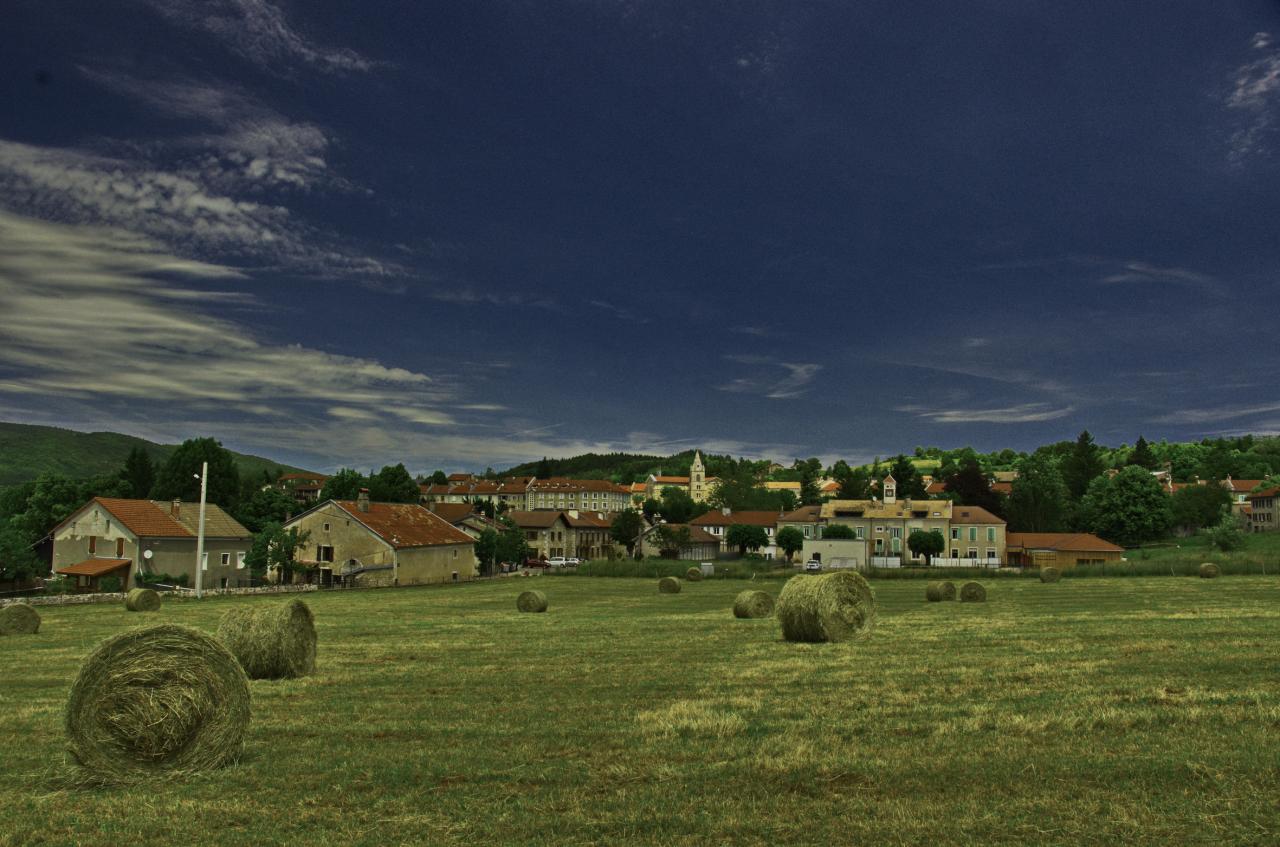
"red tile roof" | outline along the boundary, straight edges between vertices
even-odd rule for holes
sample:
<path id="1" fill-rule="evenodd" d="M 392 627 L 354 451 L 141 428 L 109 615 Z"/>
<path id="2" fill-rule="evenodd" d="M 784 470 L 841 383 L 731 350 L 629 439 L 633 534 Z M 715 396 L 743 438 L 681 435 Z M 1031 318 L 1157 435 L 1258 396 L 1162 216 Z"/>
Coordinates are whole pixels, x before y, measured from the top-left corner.
<path id="1" fill-rule="evenodd" d="M 776 519 L 780 522 L 816 522 L 820 519 L 821 505 L 811 505 L 809 506 L 804 506 L 791 512 L 783 514 Z"/>
<path id="2" fill-rule="evenodd" d="M 519 528 L 526 528 L 545 529 L 555 524 L 561 515 L 561 511 L 551 510 L 536 510 L 532 511 L 520 510 L 510 510 L 504 514 L 509 519 Z"/>
<path id="3" fill-rule="evenodd" d="M 425 507 L 434 514 L 455 525 L 471 515 L 477 514 L 474 510 L 474 505 L 469 503 L 452 503 L 436 502 Z"/>
<path id="4" fill-rule="evenodd" d="M 1263 498 L 1275 497 L 1280 496 L 1280 486 L 1274 486 L 1263 490 L 1251 493 L 1247 499 L 1251 500 Z"/>
<path id="5" fill-rule="evenodd" d="M 421 505 L 392 503 L 370 503 L 368 512 L 362 511 L 356 501 L 333 501 L 341 508 L 393 547 L 398 549 L 420 547 L 474 543 L 473 539 L 443 518 L 433 514 Z"/>
<path id="6" fill-rule="evenodd" d="M 950 523 L 967 525 L 976 524 L 984 524 L 1005 525 L 1005 521 L 982 507 L 955 505 Z"/>
<path id="7" fill-rule="evenodd" d="M 569 526 L 577 528 L 597 528 L 606 529 L 612 526 L 612 522 L 607 518 L 602 516 L 597 512 L 587 512 L 579 511 L 577 518 L 565 511 L 565 519 Z"/>
<path id="8" fill-rule="evenodd" d="M 655 481 L 660 484 L 679 484 L 688 485 L 690 482 L 690 476 L 656 476 Z"/>
<path id="9" fill-rule="evenodd" d="M 690 521 L 691 526 L 716 526 L 753 525 L 770 527 L 775 526 L 780 516 L 778 512 L 772 511 L 744 511 L 732 512 L 726 516 L 722 511 L 714 509 Z"/>
<path id="10" fill-rule="evenodd" d="M 95 577 L 102 576 L 132 565 L 130 559 L 106 559 L 93 558 L 56 570 L 58 574 L 72 575 L 81 575 Z"/>
<path id="11" fill-rule="evenodd" d="M 613 493 L 630 493 L 630 486 L 621 486 L 608 480 L 590 479 L 574 479 L 559 477 L 553 477 L 548 479 L 532 481 L 531 491 L 601 491 Z"/>
<path id="12" fill-rule="evenodd" d="M 198 530 L 199 505 L 191 503 L 181 503 L 176 518 L 172 513 L 172 503 L 147 500 L 96 497 L 57 527 L 55 531 L 75 519 L 89 506 L 96 504 L 118 521 L 131 533 L 137 537 L 170 538 L 194 538 Z M 252 534 L 215 504 L 206 504 L 206 538 L 246 538 Z"/>
<path id="13" fill-rule="evenodd" d="M 1007 548 L 1038 549 L 1090 552 L 1125 552 L 1123 548 L 1088 533 L 1027 533 L 1009 532 L 1007 536 Z"/>
<path id="14" fill-rule="evenodd" d="M 1265 481 L 1261 479 L 1245 480 L 1238 480 L 1232 479 L 1223 481 L 1235 493 L 1248 493 Z"/>
<path id="15" fill-rule="evenodd" d="M 473 474 L 467 473 L 452 473 L 447 476 L 447 481 L 452 482 L 465 482 L 473 479 Z"/>
<path id="16" fill-rule="evenodd" d="M 324 474 L 302 473 L 288 473 L 280 476 L 278 482 L 301 481 L 318 481 L 322 482 L 330 478 Z"/>

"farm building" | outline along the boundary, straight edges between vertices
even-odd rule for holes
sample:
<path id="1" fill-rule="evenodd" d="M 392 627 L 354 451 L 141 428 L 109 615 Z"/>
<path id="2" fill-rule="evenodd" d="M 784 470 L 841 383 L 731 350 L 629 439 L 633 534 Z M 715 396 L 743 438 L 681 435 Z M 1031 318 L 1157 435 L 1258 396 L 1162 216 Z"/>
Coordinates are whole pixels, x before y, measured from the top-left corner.
<path id="1" fill-rule="evenodd" d="M 661 525 L 682 535 L 682 530 L 688 530 L 688 542 L 680 545 L 676 558 L 683 560 L 702 561 L 715 559 L 720 549 L 720 539 L 700 527 L 683 524 L 657 524 L 644 531 L 641 541 L 641 551 L 644 556 L 657 557 L 668 551 L 661 550 L 660 537 L 656 534 Z"/>
<path id="2" fill-rule="evenodd" d="M 1061 569 L 1073 567 L 1079 564 L 1094 564 L 1121 560 L 1125 549 L 1088 533 L 1025 533 L 1009 532 L 1007 536 L 1007 560 L 1009 565 L 1036 568 L 1051 566 Z"/>
<path id="3" fill-rule="evenodd" d="M 326 501 L 292 519 L 284 526 L 306 531 L 310 535 L 298 558 L 300 562 L 319 568 L 319 581 L 323 584 L 336 579 L 363 587 L 457 582 L 474 578 L 478 570 L 472 537 L 419 504 L 370 502 L 367 491 L 362 491 L 356 501 Z"/>

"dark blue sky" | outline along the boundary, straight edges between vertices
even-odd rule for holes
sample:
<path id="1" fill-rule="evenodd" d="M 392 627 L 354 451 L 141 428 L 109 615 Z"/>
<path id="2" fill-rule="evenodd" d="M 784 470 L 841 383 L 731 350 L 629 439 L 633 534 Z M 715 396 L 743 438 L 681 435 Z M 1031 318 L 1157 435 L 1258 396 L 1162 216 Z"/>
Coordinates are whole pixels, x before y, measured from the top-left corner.
<path id="1" fill-rule="evenodd" d="M 1280 429 L 1280 2 L 1132 2 L 540 2 L 396 3 L 143 0 L 102 5 L 21 0 L 8 6 L 0 43 L 0 404 L 5 419 L 130 432 L 170 440 L 198 434 L 316 468 L 404 461 L 414 469 L 480 467 L 591 449 L 669 451 L 691 446 L 750 455 L 868 458 L 925 445 L 1027 448 L 1089 428 L 1105 443 Z"/>

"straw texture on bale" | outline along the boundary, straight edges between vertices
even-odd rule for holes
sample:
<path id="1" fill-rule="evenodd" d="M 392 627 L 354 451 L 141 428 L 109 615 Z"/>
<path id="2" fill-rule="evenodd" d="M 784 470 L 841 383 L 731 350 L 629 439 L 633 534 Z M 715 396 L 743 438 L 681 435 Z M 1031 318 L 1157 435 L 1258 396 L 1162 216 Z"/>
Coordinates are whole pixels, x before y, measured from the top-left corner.
<path id="1" fill-rule="evenodd" d="M 225 613 L 218 626 L 217 635 L 237 659 L 251 679 L 277 679 L 303 676 L 315 669 L 316 636 L 312 614 L 307 604 L 296 598 L 284 604 L 257 605 L 234 608 Z"/>
<path id="2" fill-rule="evenodd" d="M 41 620 L 39 613 L 30 605 L 26 603 L 16 603 L 0 608 L 0 635 L 34 634 L 38 632 Z"/>
<path id="3" fill-rule="evenodd" d="M 980 583 L 974 582 L 967 582 L 961 587 L 959 595 L 961 602 L 985 602 L 986 598 L 986 590 Z"/>
<path id="4" fill-rule="evenodd" d="M 680 593 L 681 587 L 680 581 L 673 577 L 663 577 L 658 582 L 658 591 L 661 593 Z"/>
<path id="5" fill-rule="evenodd" d="M 1040 568 L 1039 578 L 1042 583 L 1055 583 L 1059 581 L 1061 577 L 1060 569 L 1050 566 Z"/>
<path id="6" fill-rule="evenodd" d="M 777 599 L 776 612 L 785 640 L 804 642 L 837 642 L 868 635 L 875 618 L 875 600 L 873 590 L 862 576 L 849 570 L 816 576 L 800 575 L 788 580 Z"/>
<path id="7" fill-rule="evenodd" d="M 767 617 L 772 614 L 774 607 L 774 600 L 768 593 L 760 590 L 746 590 L 741 592 L 736 596 L 733 607 L 733 613 L 736 618 L 758 618 Z"/>
<path id="8" fill-rule="evenodd" d="M 950 581 L 944 581 L 939 584 L 942 595 L 942 599 L 946 601 L 954 601 L 957 597 L 957 589 L 954 583 Z"/>
<path id="9" fill-rule="evenodd" d="M 1199 576 L 1206 579 L 1217 578 L 1220 574 L 1220 569 L 1215 563 L 1202 563 L 1199 567 Z"/>
<path id="10" fill-rule="evenodd" d="M 69 695 L 65 723 L 70 752 L 89 777 L 100 782 L 131 781 L 157 775 L 178 776 L 201 772 L 229 764 L 239 756 L 250 715 L 250 696 L 247 678 L 233 655 L 220 642 L 194 628 L 165 624 L 131 630 L 104 641 L 84 662 Z"/>
<path id="11" fill-rule="evenodd" d="M 701 569 L 697 567 L 690 567 L 686 572 L 686 578 L 690 581 L 700 581 L 704 578 Z"/>
<path id="12" fill-rule="evenodd" d="M 128 611 L 139 612 L 153 612 L 159 610 L 161 603 L 160 595 L 154 589 L 138 588 L 129 590 L 125 600 L 125 606 Z"/>
<path id="13" fill-rule="evenodd" d="M 926 599 L 930 602 L 939 602 L 945 599 L 941 583 L 934 582 L 927 585 L 926 590 Z"/>
<path id="14" fill-rule="evenodd" d="M 517 599 L 517 607 L 520 612 L 538 613 L 545 612 L 548 607 L 548 602 L 544 593 L 536 590 L 526 590 L 519 595 Z"/>

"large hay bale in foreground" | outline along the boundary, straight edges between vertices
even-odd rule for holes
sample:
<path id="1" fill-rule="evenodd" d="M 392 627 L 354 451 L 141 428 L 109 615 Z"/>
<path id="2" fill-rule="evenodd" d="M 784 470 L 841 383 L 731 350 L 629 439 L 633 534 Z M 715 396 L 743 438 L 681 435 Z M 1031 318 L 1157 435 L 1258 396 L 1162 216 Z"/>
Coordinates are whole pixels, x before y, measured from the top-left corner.
<path id="1" fill-rule="evenodd" d="M 940 602 L 946 599 L 943 592 L 942 583 L 934 582 L 927 585 L 925 594 L 927 602 Z"/>
<path id="2" fill-rule="evenodd" d="M 959 595 L 961 602 L 985 602 L 986 598 L 986 589 L 980 583 L 974 582 L 967 582 L 961 587 Z"/>
<path id="3" fill-rule="evenodd" d="M 658 591 L 661 593 L 669 593 L 671 594 L 680 593 L 681 587 L 680 581 L 673 577 L 664 577 L 658 580 Z"/>
<path id="4" fill-rule="evenodd" d="M 697 567 L 689 567 L 686 572 L 686 579 L 690 581 L 700 581 L 704 578 L 701 569 Z"/>
<path id="5" fill-rule="evenodd" d="M 8 605 L 0 609 L 0 635 L 37 634 L 42 618 L 33 606 L 23 602 Z"/>
<path id="6" fill-rule="evenodd" d="M 158 611 L 161 605 L 161 599 L 159 593 L 152 589 L 142 588 L 135 588 L 130 590 L 126 596 L 125 607 L 128 611 L 137 612 L 151 612 Z"/>
<path id="7" fill-rule="evenodd" d="M 1220 576 L 1220 569 L 1215 563 L 1203 563 L 1199 565 L 1198 573 L 1200 577 L 1207 579 L 1216 578 Z"/>
<path id="8" fill-rule="evenodd" d="M 819 576 L 799 575 L 788 580 L 777 599 L 776 612 L 785 640 L 807 642 L 838 642 L 868 634 L 875 619 L 875 600 L 873 590 L 862 576 L 851 571 L 840 571 Z"/>
<path id="9" fill-rule="evenodd" d="M 520 612 L 535 613 L 547 612 L 548 604 L 547 598 L 543 592 L 535 590 L 526 590 L 519 595 L 517 599 L 517 607 Z"/>
<path id="10" fill-rule="evenodd" d="M 1041 568 L 1039 572 L 1039 580 L 1043 583 L 1057 583 L 1061 578 L 1061 572 L 1057 567 L 1047 566 Z"/>
<path id="11" fill-rule="evenodd" d="M 229 610 L 220 621 L 216 634 L 237 659 L 251 679 L 277 679 L 303 676 L 315 669 L 316 637 L 312 614 L 307 604 L 297 598 L 284 604 L 246 606 Z"/>
<path id="12" fill-rule="evenodd" d="M 760 590 L 746 590 L 741 592 L 736 596 L 733 607 L 733 613 L 736 618 L 758 618 L 767 617 L 772 614 L 774 607 L 774 600 L 768 593 Z"/>
<path id="13" fill-rule="evenodd" d="M 95 781 L 129 781 L 156 775 L 177 776 L 201 772 L 233 762 L 239 756 L 250 715 L 250 696 L 247 678 L 233 655 L 220 642 L 194 628 L 165 624 L 130 630 L 104 641 L 84 662 L 70 692 L 65 720 L 70 753 Z"/>

